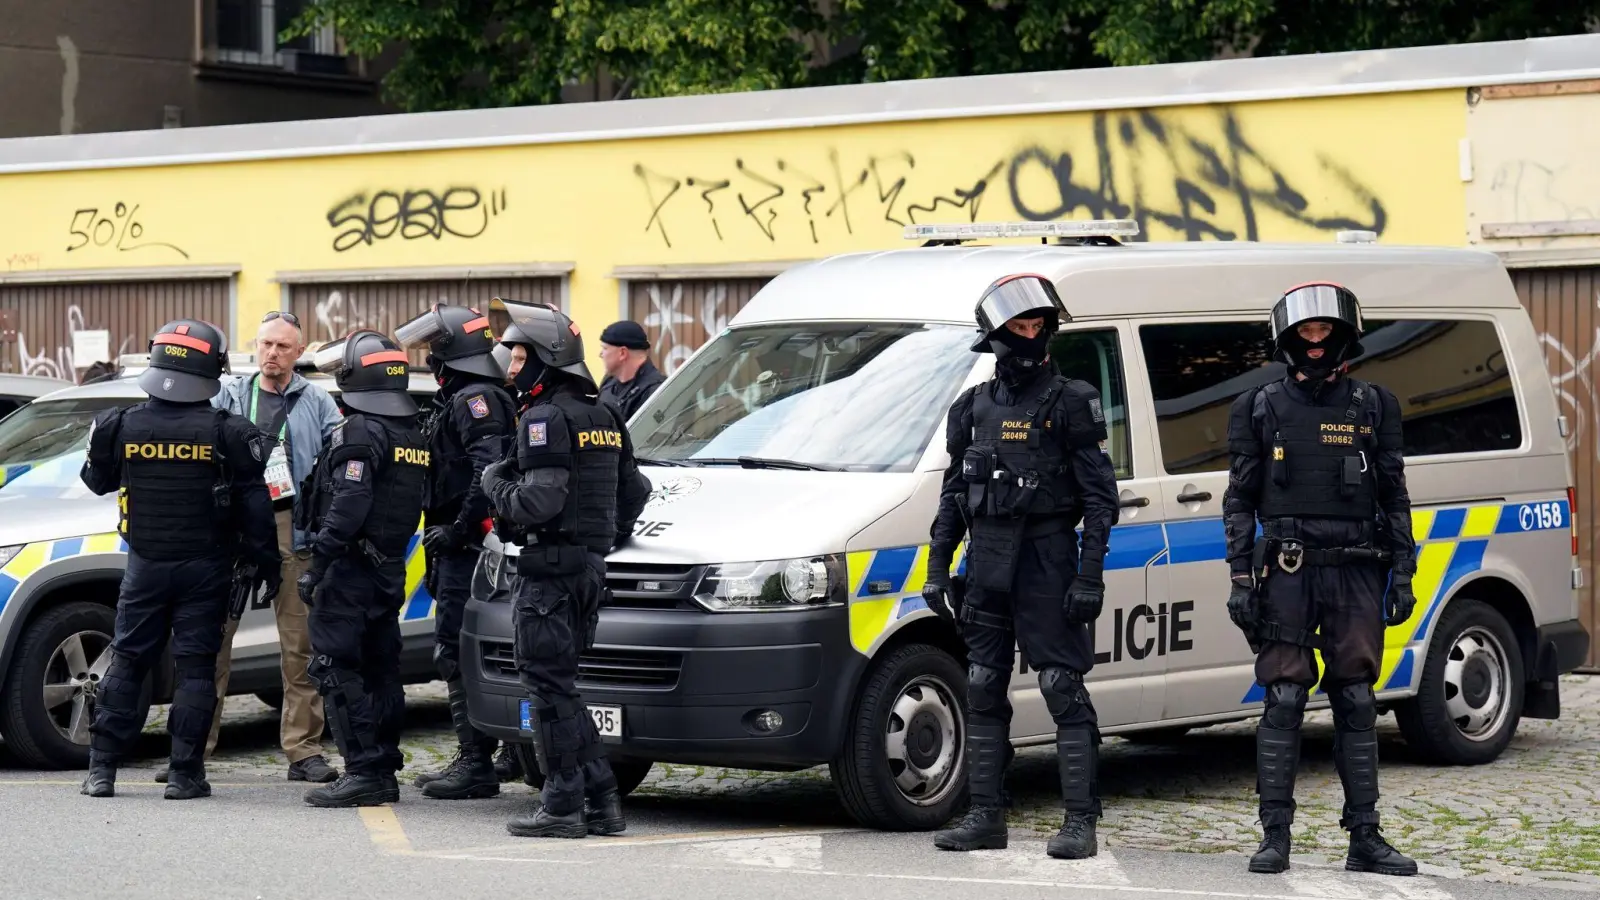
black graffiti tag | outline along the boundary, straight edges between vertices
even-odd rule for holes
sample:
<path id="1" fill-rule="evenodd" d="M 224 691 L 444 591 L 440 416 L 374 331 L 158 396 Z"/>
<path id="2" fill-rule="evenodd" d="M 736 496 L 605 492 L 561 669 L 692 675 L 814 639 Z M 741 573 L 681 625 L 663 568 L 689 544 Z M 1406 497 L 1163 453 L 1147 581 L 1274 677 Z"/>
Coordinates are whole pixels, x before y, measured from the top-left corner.
<path id="1" fill-rule="evenodd" d="M 438 193 L 428 189 L 382 190 L 372 194 L 358 192 L 335 204 L 326 215 L 330 227 L 339 231 L 332 240 L 333 250 L 340 252 L 397 236 L 407 241 L 430 237 L 441 241 L 445 235 L 466 239 L 476 238 L 486 231 L 492 219 L 507 209 L 507 191 L 503 188 L 488 193 L 487 201 L 478 188 L 455 186 Z"/>
<path id="2" fill-rule="evenodd" d="M 188 253 L 174 244 L 156 241 L 144 241 L 145 228 L 138 218 L 139 204 L 129 205 L 120 201 L 115 203 L 108 214 L 102 214 L 102 207 L 76 209 L 69 224 L 69 235 L 71 241 L 66 249 L 69 253 L 91 247 L 110 247 L 122 252 L 152 248 L 165 248 L 178 252 L 185 260 L 190 258 Z"/>

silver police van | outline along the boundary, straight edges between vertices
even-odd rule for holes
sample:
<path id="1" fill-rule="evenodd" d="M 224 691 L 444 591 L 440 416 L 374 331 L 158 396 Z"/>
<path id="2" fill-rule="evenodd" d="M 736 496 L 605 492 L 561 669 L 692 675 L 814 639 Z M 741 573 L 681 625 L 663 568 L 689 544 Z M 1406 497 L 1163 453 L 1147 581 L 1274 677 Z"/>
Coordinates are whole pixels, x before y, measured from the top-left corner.
<path id="1" fill-rule="evenodd" d="M 579 686 L 629 790 L 655 760 L 787 771 L 827 763 L 844 806 L 864 825 L 921 830 L 946 821 L 964 793 L 963 644 L 921 600 L 930 529 L 944 469 L 946 411 L 961 389 L 990 377 L 994 357 L 970 352 L 975 298 L 998 276 L 1030 271 L 1053 279 L 1072 316 L 1050 348 L 1059 370 L 1097 386 L 1104 400 L 1121 508 L 1106 560 L 1106 604 L 1096 627 L 1097 664 L 1089 677 L 1103 732 L 1139 740 L 1170 740 L 1195 727 L 1259 715 L 1262 698 L 1246 641 L 1225 613 L 1229 584 L 1221 506 L 1228 471 L 1227 420 L 1234 397 L 1285 374 L 1271 358 L 1267 310 L 1288 286 L 1331 279 L 1355 290 L 1369 325 L 1354 376 L 1385 385 L 1401 400 L 1418 557 L 1415 616 L 1387 632 L 1377 697 L 1418 753 L 1445 765 L 1489 762 L 1507 746 L 1521 718 L 1559 715 L 1558 677 L 1584 660 L 1590 638 L 1577 620 L 1578 565 L 1566 431 L 1532 324 L 1497 256 L 1475 250 L 1376 246 L 1369 233 L 1348 233 L 1327 244 L 1123 243 L 1132 221 L 908 227 L 919 247 L 828 258 L 781 274 L 672 376 L 630 422 L 633 443 L 655 488 L 630 544 L 612 555 L 596 645 L 581 657 Z M 463 649 L 474 724 L 503 739 L 529 742 L 525 699 L 515 677 L 506 559 L 493 541 L 465 620 Z M 1014 744 L 1048 744 L 1055 731 L 1032 674 L 1020 665 L 1012 684 Z M 1032 238 L 1033 244 L 979 246 L 980 239 Z"/>

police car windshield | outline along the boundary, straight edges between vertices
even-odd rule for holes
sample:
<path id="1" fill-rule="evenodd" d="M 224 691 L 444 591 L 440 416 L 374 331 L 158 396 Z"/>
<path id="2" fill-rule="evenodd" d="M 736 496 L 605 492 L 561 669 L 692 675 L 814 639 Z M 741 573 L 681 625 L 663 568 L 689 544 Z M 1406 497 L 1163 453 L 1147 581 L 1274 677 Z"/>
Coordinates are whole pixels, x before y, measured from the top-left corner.
<path id="1" fill-rule="evenodd" d="M 977 357 L 970 350 L 971 328 L 911 323 L 784 323 L 747 327 L 723 332 L 698 354 L 640 410 L 629 425 L 636 454 L 641 457 L 698 464 L 704 461 L 746 458 L 788 461 L 830 470 L 883 472 L 912 470 L 933 435 L 945 423 L 946 413 Z"/>
<path id="2" fill-rule="evenodd" d="M 9 490 L 14 480 L 30 468 L 62 455 L 82 451 L 94 417 L 103 409 L 133 405 L 138 399 L 113 397 L 83 398 L 35 401 L 0 421 L 0 470 L 6 474 L 0 490 Z"/>

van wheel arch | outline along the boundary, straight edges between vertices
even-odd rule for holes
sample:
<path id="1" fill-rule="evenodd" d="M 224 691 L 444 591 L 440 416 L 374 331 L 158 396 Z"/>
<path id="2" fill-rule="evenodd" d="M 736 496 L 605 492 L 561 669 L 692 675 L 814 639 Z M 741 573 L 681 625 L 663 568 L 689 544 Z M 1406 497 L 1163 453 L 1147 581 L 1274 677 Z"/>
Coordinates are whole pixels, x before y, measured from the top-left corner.
<path id="1" fill-rule="evenodd" d="M 1454 765 L 1480 765 L 1497 759 L 1513 737 L 1522 714 L 1527 682 L 1527 665 L 1522 646 L 1531 643 L 1531 613 L 1514 588 L 1499 579 L 1483 579 L 1459 591 L 1439 612 L 1422 659 L 1417 694 L 1395 705 L 1396 718 L 1407 744 L 1420 756 L 1434 763 Z M 1494 691 L 1502 692 L 1491 719 L 1492 730 L 1468 734 L 1474 727 L 1469 714 L 1465 730 L 1454 713 L 1481 709 L 1495 698 Z M 1515 626 L 1519 603 L 1528 633 Z"/>

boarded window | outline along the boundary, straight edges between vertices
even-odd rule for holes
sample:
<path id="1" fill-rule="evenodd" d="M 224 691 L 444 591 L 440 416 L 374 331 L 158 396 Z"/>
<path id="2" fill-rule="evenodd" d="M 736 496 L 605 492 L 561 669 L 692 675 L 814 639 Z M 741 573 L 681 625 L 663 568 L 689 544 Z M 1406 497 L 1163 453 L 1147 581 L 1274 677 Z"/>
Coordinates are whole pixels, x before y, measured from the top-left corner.
<path id="1" fill-rule="evenodd" d="M 671 374 L 701 346 L 718 333 L 770 279 L 766 278 L 629 281 L 629 318 L 643 326 L 651 342 L 650 357 L 664 373 Z"/>
<path id="2" fill-rule="evenodd" d="M 369 329 L 392 336 L 395 328 L 437 303 L 467 306 L 487 312 L 492 298 L 561 306 L 561 279 L 556 277 L 530 278 L 499 278 L 466 280 L 367 282 L 300 284 L 291 286 L 291 309 L 304 323 L 308 343 L 334 341 L 356 329 Z M 490 311 L 491 325 L 497 334 L 503 331 L 509 319 L 503 312 Z M 416 350 L 410 353 L 413 364 L 422 365 L 427 351 Z"/>
<path id="3" fill-rule="evenodd" d="M 1561 414 L 1568 419 L 1568 446 L 1575 480 L 1576 518 L 1579 540 L 1579 563 L 1586 574 L 1579 595 L 1580 616 L 1591 635 L 1600 627 L 1600 609 L 1596 608 L 1595 547 L 1600 536 L 1595 509 L 1600 500 L 1600 441 L 1595 430 L 1600 429 L 1600 394 L 1596 390 L 1593 364 L 1600 351 L 1600 269 L 1554 268 L 1513 271 L 1513 281 L 1539 335 Z M 1600 663 L 1600 645 L 1591 641 L 1588 666 Z"/>
<path id="4" fill-rule="evenodd" d="M 229 279 L 216 279 L 0 285 L 0 370 L 77 381 L 84 369 L 101 360 L 74 358 L 74 332 L 109 331 L 107 347 L 112 362 L 119 353 L 147 353 L 150 336 L 168 321 L 183 318 L 205 320 L 226 331 L 229 317 Z"/>

